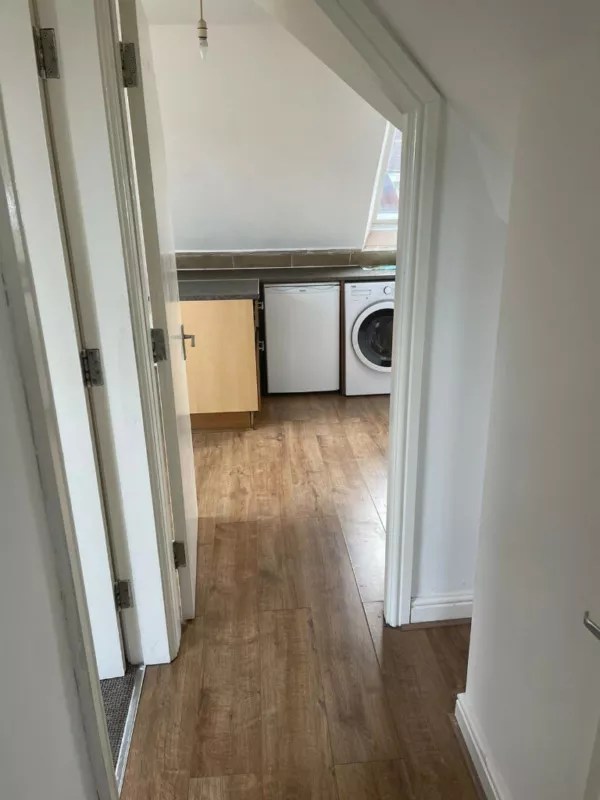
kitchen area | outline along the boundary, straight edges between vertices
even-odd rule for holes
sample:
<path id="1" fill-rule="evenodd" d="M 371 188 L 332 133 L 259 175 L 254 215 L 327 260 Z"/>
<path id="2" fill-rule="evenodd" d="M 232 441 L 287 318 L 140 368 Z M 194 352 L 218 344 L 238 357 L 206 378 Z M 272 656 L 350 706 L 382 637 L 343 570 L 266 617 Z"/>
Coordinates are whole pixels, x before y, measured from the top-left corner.
<path id="1" fill-rule="evenodd" d="M 193 430 L 228 430 L 254 427 L 264 399 L 276 394 L 337 393 L 346 396 L 389 394 L 395 286 L 395 251 L 356 252 L 339 250 L 319 252 L 189 253 L 178 253 L 178 277 L 192 425 Z"/>
<path id="2" fill-rule="evenodd" d="M 201 59 L 185 25 L 150 20 L 150 37 L 165 148 L 170 217 L 172 221 L 192 423 L 193 430 L 247 430 L 258 424 L 262 407 L 270 398 L 321 394 L 348 397 L 389 397 L 402 143 L 402 132 L 352 89 L 253 0 L 210 4 L 211 44 L 209 57 Z"/>
<path id="3" fill-rule="evenodd" d="M 396 251 L 349 251 L 313 251 L 179 253 L 177 257 L 182 330 L 185 351 L 199 511 L 199 573 L 204 581 L 228 568 L 243 569 L 246 557 L 260 560 L 263 598 L 257 602 L 273 609 L 302 604 L 302 591 L 292 573 L 308 558 L 306 524 L 315 525 L 315 535 L 344 546 L 336 558 L 349 559 L 362 603 L 382 603 L 384 592 L 389 422 L 395 289 Z"/>

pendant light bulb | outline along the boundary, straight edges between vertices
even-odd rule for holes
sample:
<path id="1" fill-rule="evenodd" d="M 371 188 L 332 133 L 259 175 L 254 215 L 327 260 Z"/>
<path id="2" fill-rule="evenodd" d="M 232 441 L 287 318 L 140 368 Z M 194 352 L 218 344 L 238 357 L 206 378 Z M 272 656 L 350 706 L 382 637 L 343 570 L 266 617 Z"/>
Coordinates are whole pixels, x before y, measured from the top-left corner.
<path id="1" fill-rule="evenodd" d="M 201 58 L 204 60 L 206 56 L 208 48 L 208 27 L 203 15 L 203 0 L 200 0 L 200 18 L 198 22 L 197 29 L 198 41 L 200 49 Z"/>

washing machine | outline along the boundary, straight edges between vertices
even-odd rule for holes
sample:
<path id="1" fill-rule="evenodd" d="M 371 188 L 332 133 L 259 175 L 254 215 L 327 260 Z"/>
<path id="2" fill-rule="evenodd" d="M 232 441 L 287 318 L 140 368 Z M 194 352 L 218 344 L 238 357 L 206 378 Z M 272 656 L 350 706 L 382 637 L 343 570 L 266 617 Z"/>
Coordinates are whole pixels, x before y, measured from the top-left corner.
<path id="1" fill-rule="evenodd" d="M 394 310 L 395 285 L 393 281 L 377 281 L 375 282 L 345 283 L 345 395 L 389 394 L 391 386 L 392 337 Z"/>

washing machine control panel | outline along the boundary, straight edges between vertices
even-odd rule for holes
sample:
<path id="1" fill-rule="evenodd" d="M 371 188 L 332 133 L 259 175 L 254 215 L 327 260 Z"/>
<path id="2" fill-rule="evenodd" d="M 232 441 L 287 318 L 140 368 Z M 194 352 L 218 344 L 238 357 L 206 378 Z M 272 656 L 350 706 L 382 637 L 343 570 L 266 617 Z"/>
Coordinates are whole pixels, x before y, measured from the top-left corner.
<path id="1" fill-rule="evenodd" d="M 350 284 L 350 288 L 349 299 L 354 303 L 368 303 L 375 302 L 379 300 L 388 300 L 394 298 L 395 290 L 395 286 L 394 282 L 388 281 L 381 281 L 375 282 L 371 281 L 369 282 L 361 282 Z"/>

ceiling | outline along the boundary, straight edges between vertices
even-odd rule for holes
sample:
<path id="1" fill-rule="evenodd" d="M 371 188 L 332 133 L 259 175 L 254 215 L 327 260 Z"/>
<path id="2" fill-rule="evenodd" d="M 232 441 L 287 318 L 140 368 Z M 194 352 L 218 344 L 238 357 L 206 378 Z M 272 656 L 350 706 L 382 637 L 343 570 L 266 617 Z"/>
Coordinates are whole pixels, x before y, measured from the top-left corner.
<path id="1" fill-rule="evenodd" d="M 225 24 L 245 24 L 265 19 L 266 13 L 256 5 L 253 0 L 204 0 L 204 16 L 209 26 Z M 199 17 L 199 0 L 142 0 L 149 24 L 191 24 L 196 25 Z"/>
<path id="2" fill-rule="evenodd" d="M 600 0 L 450 0 L 366 0 L 387 26 L 407 47 L 447 98 L 465 118 L 466 122 L 490 145 L 507 154 L 511 154 L 514 146 L 520 97 L 529 75 L 542 61 L 552 58 L 559 50 L 577 46 L 585 40 L 600 41 Z M 253 23 L 268 18 L 269 14 L 252 0 L 204 0 L 204 14 L 209 25 Z M 199 13 L 199 0 L 143 0 L 150 24 L 196 24 Z"/>
<path id="3" fill-rule="evenodd" d="M 489 143 L 508 153 L 512 152 L 516 130 L 519 100 L 528 75 L 541 62 L 554 56 L 558 51 L 577 46 L 586 39 L 600 41 L 600 0 L 451 0 L 368 0 L 386 24 L 408 48 L 445 95 Z"/>

